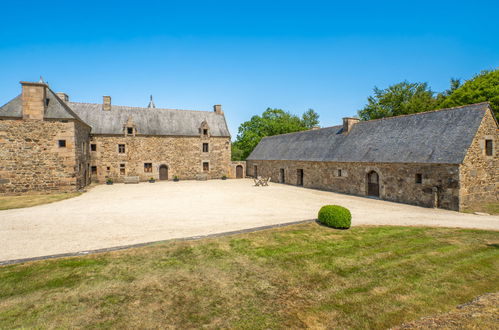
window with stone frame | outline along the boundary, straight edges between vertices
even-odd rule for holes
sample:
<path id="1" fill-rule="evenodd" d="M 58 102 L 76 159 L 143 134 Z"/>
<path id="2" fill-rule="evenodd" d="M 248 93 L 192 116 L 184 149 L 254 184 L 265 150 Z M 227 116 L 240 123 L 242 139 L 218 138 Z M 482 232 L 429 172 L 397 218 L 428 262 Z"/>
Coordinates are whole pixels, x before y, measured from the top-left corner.
<path id="1" fill-rule="evenodd" d="M 133 135 L 133 127 L 127 127 L 127 134 L 129 135 Z"/>
<path id="2" fill-rule="evenodd" d="M 58 140 L 58 146 L 61 148 L 65 148 L 66 146 L 66 140 Z"/>
<path id="3" fill-rule="evenodd" d="M 342 177 L 342 170 L 340 169 L 338 169 L 337 174 L 338 177 Z"/>
<path id="4" fill-rule="evenodd" d="M 421 173 L 417 173 L 415 176 L 415 183 L 418 184 L 422 184 L 423 177 Z"/>
<path id="5" fill-rule="evenodd" d="M 97 149 L 96 144 L 91 144 L 91 151 L 96 151 Z"/>
<path id="6" fill-rule="evenodd" d="M 118 152 L 121 153 L 125 153 L 125 144 L 118 144 Z"/>
<path id="7" fill-rule="evenodd" d="M 209 170 L 209 162 L 203 162 L 203 170 L 204 172 L 208 172 Z"/>
<path id="8" fill-rule="evenodd" d="M 485 141 L 485 152 L 486 156 L 493 156 L 493 140 L 489 139 L 488 139 L 486 140 Z"/>
<path id="9" fill-rule="evenodd" d="M 125 164 L 120 164 L 120 175 L 125 175 L 126 173 L 125 168 Z"/>
<path id="10" fill-rule="evenodd" d="M 91 174 L 93 175 L 97 175 L 97 166 L 91 166 Z"/>
<path id="11" fill-rule="evenodd" d="M 203 152 L 209 152 L 209 144 L 207 143 L 203 143 L 202 148 Z"/>
<path id="12" fill-rule="evenodd" d="M 144 163 L 144 172 L 149 173 L 153 172 L 152 171 L 152 163 Z"/>
<path id="13" fill-rule="evenodd" d="M 203 129 L 203 135 L 206 136 L 208 135 L 208 129 Z"/>

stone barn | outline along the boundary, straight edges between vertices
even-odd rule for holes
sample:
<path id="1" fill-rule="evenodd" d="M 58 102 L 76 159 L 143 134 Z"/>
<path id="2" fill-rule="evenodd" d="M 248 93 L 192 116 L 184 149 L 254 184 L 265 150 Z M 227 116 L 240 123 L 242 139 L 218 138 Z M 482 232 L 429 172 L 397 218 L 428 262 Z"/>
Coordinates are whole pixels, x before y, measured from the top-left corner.
<path id="1" fill-rule="evenodd" d="M 343 118 L 343 125 L 263 138 L 247 159 L 247 174 L 253 176 L 271 177 L 271 181 L 362 196 L 370 196 L 386 200 L 423 206 L 460 210 L 482 203 L 499 201 L 499 145 L 498 124 L 488 103 L 481 103 L 465 106 L 361 122 L 355 118 Z"/>

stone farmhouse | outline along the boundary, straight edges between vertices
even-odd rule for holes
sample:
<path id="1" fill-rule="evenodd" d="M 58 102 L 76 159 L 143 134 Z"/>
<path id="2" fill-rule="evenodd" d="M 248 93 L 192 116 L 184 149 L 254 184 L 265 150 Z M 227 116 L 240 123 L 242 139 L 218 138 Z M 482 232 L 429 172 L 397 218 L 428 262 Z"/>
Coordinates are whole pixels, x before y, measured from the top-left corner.
<path id="1" fill-rule="evenodd" d="M 104 182 L 109 178 L 121 183 L 127 177 L 138 177 L 142 182 L 151 178 L 158 180 L 171 180 L 176 176 L 182 179 L 205 179 L 220 178 L 226 175 L 230 177 L 244 177 L 245 163 L 231 163 L 231 148 L 230 135 L 221 106 L 216 104 L 213 111 L 198 111 L 156 108 L 151 97 L 148 107 L 144 108 L 112 105 L 110 96 L 104 96 L 102 104 L 71 102 L 66 94 L 53 92 L 45 82 L 21 82 L 23 92 L 0 108 L 0 193 L 19 193 L 31 191 L 74 191 L 82 188 L 92 181 Z"/>
<path id="2" fill-rule="evenodd" d="M 482 203 L 499 201 L 499 143 L 498 124 L 488 103 L 481 103 L 460 107 L 362 122 L 355 118 L 343 118 L 343 125 L 263 138 L 247 159 L 247 172 L 255 176 L 271 177 L 272 181 L 362 196 L 372 196 L 387 200 L 423 206 L 460 210 Z"/>

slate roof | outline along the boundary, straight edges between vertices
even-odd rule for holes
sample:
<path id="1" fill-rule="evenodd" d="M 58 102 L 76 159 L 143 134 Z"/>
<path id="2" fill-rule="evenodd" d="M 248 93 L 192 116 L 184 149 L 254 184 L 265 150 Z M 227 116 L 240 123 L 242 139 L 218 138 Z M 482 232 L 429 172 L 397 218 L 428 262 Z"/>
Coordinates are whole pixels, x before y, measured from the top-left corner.
<path id="1" fill-rule="evenodd" d="M 107 134 L 111 135 L 124 133 L 124 126 L 130 118 L 135 126 L 139 135 L 165 135 L 188 136 L 199 136 L 199 128 L 203 120 L 207 122 L 211 136 L 231 137 L 224 116 L 210 111 L 202 111 L 133 107 L 111 105 L 110 111 L 104 111 L 101 104 L 97 104 L 70 102 L 64 103 L 47 87 L 47 96 L 50 100 L 44 118 L 49 119 L 77 119 L 91 126 L 91 134 Z M 21 95 L 19 95 L 0 108 L 0 117 L 22 118 L 22 106 Z"/>
<path id="2" fill-rule="evenodd" d="M 351 162 L 414 163 L 433 163 L 460 164 L 464 159 L 466 152 L 470 145 L 485 114 L 489 109 L 489 103 L 481 103 L 471 105 L 434 111 L 368 121 L 361 121 L 355 124 L 348 134 L 342 134 L 342 126 L 338 126 L 268 137 L 263 138 L 246 160 L 285 160 Z"/>
<path id="3" fill-rule="evenodd" d="M 75 119 L 81 121 L 80 117 L 76 114 L 47 87 L 47 92 L 46 96 L 49 100 L 49 103 L 45 112 L 44 118 L 49 119 Z M 19 95 L 1 107 L 0 108 L 0 116 L 3 117 L 22 118 L 22 104 L 21 95 Z"/>
<path id="4" fill-rule="evenodd" d="M 92 128 L 92 134 L 123 134 L 123 130 L 124 124 L 128 122 L 129 118 L 133 121 L 139 135 L 166 135 L 189 136 L 199 136 L 199 128 L 202 122 L 206 121 L 209 127 L 211 136 L 228 137 L 230 136 L 224 116 L 210 111 L 201 111 L 153 108 L 133 107 L 112 105 L 110 111 L 104 111 L 101 104 L 67 102 L 71 109 L 81 117 L 83 121 L 89 124 Z"/>

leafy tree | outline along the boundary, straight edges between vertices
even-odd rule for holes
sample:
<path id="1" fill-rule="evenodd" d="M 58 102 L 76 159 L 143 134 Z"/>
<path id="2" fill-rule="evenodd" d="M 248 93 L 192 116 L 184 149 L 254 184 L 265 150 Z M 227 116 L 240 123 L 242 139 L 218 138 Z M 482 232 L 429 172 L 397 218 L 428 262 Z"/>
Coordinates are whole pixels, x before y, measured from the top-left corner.
<path id="1" fill-rule="evenodd" d="M 368 104 L 358 112 L 359 116 L 362 120 L 368 120 L 426 111 L 434 109 L 438 104 L 437 98 L 433 95 L 435 94 L 429 87 L 427 83 L 410 83 L 406 81 L 393 85 L 385 89 L 374 88 L 374 95 L 368 97 Z"/>
<path id="2" fill-rule="evenodd" d="M 319 116 L 314 110 L 310 109 L 303 114 L 302 118 L 280 109 L 267 108 L 261 116 L 255 115 L 250 120 L 243 123 L 239 126 L 238 133 L 236 140 L 233 144 L 232 151 L 232 160 L 242 160 L 246 159 L 263 137 L 300 131 L 309 129 L 317 125 Z"/>
<path id="3" fill-rule="evenodd" d="M 493 71 L 483 71 L 470 80 L 466 81 L 463 85 L 458 87 L 451 91 L 447 97 L 440 102 L 438 108 L 444 108 L 457 106 L 488 101 L 491 105 L 491 107 L 494 112 L 497 119 L 499 120 L 499 70 Z"/>

